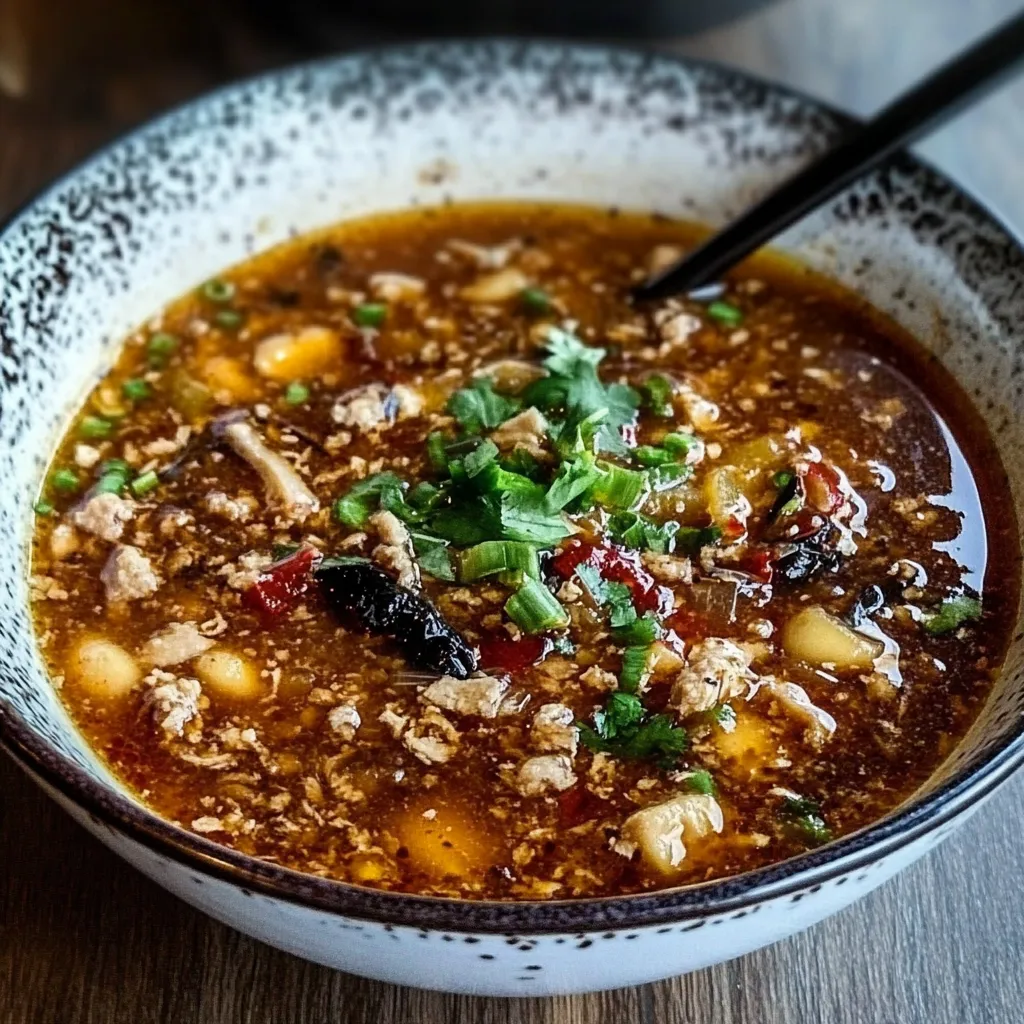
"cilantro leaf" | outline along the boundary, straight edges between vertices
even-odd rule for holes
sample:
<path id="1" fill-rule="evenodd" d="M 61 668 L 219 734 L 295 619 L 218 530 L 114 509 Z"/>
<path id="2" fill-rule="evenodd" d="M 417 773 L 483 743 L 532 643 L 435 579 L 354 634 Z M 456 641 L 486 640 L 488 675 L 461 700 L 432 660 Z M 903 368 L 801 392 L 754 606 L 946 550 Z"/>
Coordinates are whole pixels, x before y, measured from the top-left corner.
<path id="1" fill-rule="evenodd" d="M 644 407 L 657 416 L 665 418 L 671 418 L 674 412 L 672 403 L 673 387 L 672 382 L 664 376 L 659 374 L 653 374 L 645 380 L 641 386 Z"/>
<path id="2" fill-rule="evenodd" d="M 583 453 L 571 462 L 564 462 L 560 467 L 558 473 L 548 489 L 546 496 L 546 504 L 550 510 L 561 510 L 587 491 L 601 475 L 601 471 L 597 467 L 592 456 Z"/>
<path id="3" fill-rule="evenodd" d="M 640 699 L 634 694 L 617 691 L 610 696 L 603 709 L 594 713 L 592 728 L 585 723 L 578 723 L 581 741 L 592 750 L 603 751 L 622 758 L 637 760 L 653 760 L 665 767 L 670 767 L 687 747 L 688 739 L 685 729 L 674 725 L 670 716 L 663 714 L 650 716 Z"/>
<path id="4" fill-rule="evenodd" d="M 586 345 L 567 331 L 552 326 L 547 330 L 546 347 L 548 355 L 543 364 L 553 374 L 572 377 L 581 365 L 589 365 L 595 368 L 603 359 L 606 354 L 606 349 Z"/>
<path id="5" fill-rule="evenodd" d="M 404 495 L 405 484 L 391 471 L 376 474 L 356 483 L 341 497 L 336 500 L 333 507 L 333 516 L 339 522 L 354 529 L 359 529 L 363 527 L 371 514 L 378 508 L 384 508 L 405 519 L 407 513 L 415 520 L 417 513 L 406 505 Z"/>
<path id="6" fill-rule="evenodd" d="M 686 781 L 687 786 L 694 792 L 704 795 L 715 795 L 716 791 L 716 787 L 712 775 L 705 769 L 697 769 L 687 776 Z"/>
<path id="7" fill-rule="evenodd" d="M 783 820 L 806 839 L 816 843 L 822 843 L 832 839 L 831 830 L 827 827 L 818 802 L 809 799 L 794 797 L 785 797 L 779 813 Z"/>
<path id="8" fill-rule="evenodd" d="M 483 377 L 475 380 L 469 388 L 462 389 L 453 393 L 446 404 L 446 411 L 456 419 L 465 432 L 475 434 L 494 429 L 518 412 L 522 404 L 518 398 L 499 394 L 494 391 L 494 383 L 491 378 Z"/>
<path id="9" fill-rule="evenodd" d="M 674 521 L 659 523 L 637 512 L 625 511 L 613 514 L 608 521 L 608 531 L 616 541 L 636 550 L 646 550 L 662 554 L 671 553 L 675 546 L 675 537 L 680 528 L 679 523 Z"/>
<path id="10" fill-rule="evenodd" d="M 571 535 L 573 531 L 559 512 L 549 509 L 546 494 L 519 493 L 508 491 L 500 496 L 500 529 L 502 539 L 526 541 L 542 545 L 551 545 Z"/>
<path id="11" fill-rule="evenodd" d="M 676 549 L 688 555 L 697 555 L 703 547 L 716 544 L 722 535 L 721 528 L 714 526 L 702 527 L 704 528 L 688 527 L 681 527 L 677 532 L 675 537 Z"/>
<path id="12" fill-rule="evenodd" d="M 455 582 L 456 576 L 452 565 L 447 543 L 443 540 L 426 534 L 411 532 L 411 536 L 414 550 L 417 556 L 417 560 L 422 570 L 435 578 L 447 582 Z"/>
<path id="13" fill-rule="evenodd" d="M 922 619 L 923 628 L 931 635 L 941 635 L 955 630 L 966 622 L 980 619 L 982 612 L 981 601 L 963 594 L 944 602 L 935 610 L 924 615 Z"/>

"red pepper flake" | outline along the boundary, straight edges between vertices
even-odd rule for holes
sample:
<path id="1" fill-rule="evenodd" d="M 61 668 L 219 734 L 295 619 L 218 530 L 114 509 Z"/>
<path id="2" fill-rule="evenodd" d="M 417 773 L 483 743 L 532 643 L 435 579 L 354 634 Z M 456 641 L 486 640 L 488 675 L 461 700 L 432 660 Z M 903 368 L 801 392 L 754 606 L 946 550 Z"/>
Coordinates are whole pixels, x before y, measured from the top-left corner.
<path id="1" fill-rule="evenodd" d="M 672 592 L 668 589 L 657 585 L 652 575 L 643 567 L 639 557 L 635 552 L 606 543 L 599 546 L 591 543 L 573 539 L 552 559 L 553 571 L 565 579 L 571 579 L 579 565 L 588 564 L 598 569 L 604 579 L 625 584 L 630 590 L 634 605 L 640 613 L 648 611 L 664 611 L 672 606 Z"/>
<path id="2" fill-rule="evenodd" d="M 826 515 L 832 515 L 841 508 L 845 500 L 842 489 L 840 476 L 834 468 L 823 462 L 809 463 L 803 475 L 802 480 L 807 501 L 814 508 Z"/>
<path id="3" fill-rule="evenodd" d="M 606 802 L 597 797 L 588 790 L 585 785 L 581 783 L 560 794 L 558 800 L 560 825 L 564 828 L 572 828 L 601 816 L 605 813 Z"/>
<path id="4" fill-rule="evenodd" d="M 748 552 L 739 564 L 742 570 L 764 583 L 770 583 L 773 575 L 773 566 L 774 552 L 770 549 L 759 549 Z"/>
<path id="5" fill-rule="evenodd" d="M 506 634 L 494 633 L 483 637 L 479 644 L 481 668 L 485 671 L 514 675 L 520 674 L 544 660 L 553 648 L 552 641 L 542 637 L 522 637 L 515 640 Z"/>
<path id="6" fill-rule="evenodd" d="M 313 570 L 321 557 L 320 552 L 312 545 L 305 545 L 292 555 L 275 563 L 259 575 L 254 583 L 242 593 L 242 601 L 248 607 L 260 613 L 265 625 L 271 625 L 297 606 L 313 582 Z"/>
<path id="7" fill-rule="evenodd" d="M 730 515 L 722 528 L 722 533 L 723 539 L 730 542 L 734 542 L 746 533 L 746 525 L 740 518 L 734 515 Z"/>

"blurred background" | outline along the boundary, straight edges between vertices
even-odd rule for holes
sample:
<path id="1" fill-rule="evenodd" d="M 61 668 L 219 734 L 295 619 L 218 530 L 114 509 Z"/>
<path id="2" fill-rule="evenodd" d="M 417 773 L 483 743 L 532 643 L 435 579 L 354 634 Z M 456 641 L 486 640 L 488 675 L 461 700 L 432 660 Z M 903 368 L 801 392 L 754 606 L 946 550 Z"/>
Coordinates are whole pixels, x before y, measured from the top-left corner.
<path id="1" fill-rule="evenodd" d="M 433 4 L 417 0 L 376 0 L 370 5 L 332 0 L 19 0 L 0 0 L 0 172 L 10 184 L 19 178 L 19 142 L 46 139 L 50 167 L 60 167 L 87 148 L 166 107 L 231 78 L 309 57 L 372 43 L 428 35 L 543 34 L 638 42 L 728 62 L 794 85 L 858 113 L 868 113 L 919 74 L 1020 7 L 1020 0 L 488 0 L 447 0 Z M 1008 88 L 928 142 L 922 150 L 965 182 L 1012 221 L 1024 226 L 1024 190 L 1018 189 L 1018 164 L 1024 145 L 1024 85 Z"/>

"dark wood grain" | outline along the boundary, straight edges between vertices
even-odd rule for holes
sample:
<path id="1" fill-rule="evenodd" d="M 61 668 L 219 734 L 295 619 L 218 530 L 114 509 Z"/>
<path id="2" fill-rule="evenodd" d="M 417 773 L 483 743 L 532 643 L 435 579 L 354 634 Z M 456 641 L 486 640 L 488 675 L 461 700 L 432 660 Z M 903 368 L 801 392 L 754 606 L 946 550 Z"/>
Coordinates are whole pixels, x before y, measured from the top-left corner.
<path id="1" fill-rule="evenodd" d="M 1022 835 L 1024 778 L 1016 778 L 948 844 L 859 904 L 801 935 L 725 965 L 656 985 L 592 996 L 528 1001 L 500 1001 L 435 994 L 370 982 L 306 963 L 216 924 L 144 879 L 74 825 L 12 764 L 0 756 L 0 1024 L 315 1024 L 332 1020 L 356 1024 L 569 1024 L 601 1021 L 688 1024 L 1016 1024 L 1024 1018 L 1024 904 Z M 0 216 L 47 179 L 76 160 L 129 119 L 205 82 L 192 72 L 147 97 L 132 93 L 105 118 L 62 123 L 0 102 Z"/>

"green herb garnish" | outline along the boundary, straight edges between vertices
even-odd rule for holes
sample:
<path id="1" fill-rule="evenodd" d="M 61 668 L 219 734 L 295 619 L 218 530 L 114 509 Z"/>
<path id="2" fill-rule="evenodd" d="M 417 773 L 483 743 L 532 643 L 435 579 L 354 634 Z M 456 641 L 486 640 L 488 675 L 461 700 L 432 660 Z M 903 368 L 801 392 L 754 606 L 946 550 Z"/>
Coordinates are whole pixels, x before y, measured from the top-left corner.
<path id="1" fill-rule="evenodd" d="M 710 318 L 728 327 L 738 327 L 743 321 L 744 317 L 742 311 L 730 303 L 720 300 L 716 300 L 707 306 L 707 313 Z"/>
<path id="2" fill-rule="evenodd" d="M 635 693 L 641 689 L 649 676 L 649 671 L 652 649 L 650 645 L 630 646 L 624 650 L 619 680 L 619 690 L 628 693 Z"/>
<path id="3" fill-rule="evenodd" d="M 36 515 L 41 516 L 48 516 L 53 514 L 56 508 L 49 502 L 41 499 L 34 503 L 33 509 Z"/>
<path id="4" fill-rule="evenodd" d="M 647 612 L 642 616 L 621 627 L 613 630 L 612 639 L 617 645 L 625 647 L 632 646 L 649 646 L 659 639 L 661 635 L 661 628 L 657 618 L 653 613 Z"/>
<path id="5" fill-rule="evenodd" d="M 388 310 L 386 305 L 382 303 L 363 303 L 355 307 L 352 311 L 352 320 L 357 326 L 371 328 L 380 328 L 386 320 Z"/>
<path id="6" fill-rule="evenodd" d="M 284 401 L 289 405 L 295 406 L 303 404 L 307 402 L 310 396 L 310 388 L 300 381 L 292 381 L 287 386 L 283 394 Z"/>
<path id="7" fill-rule="evenodd" d="M 672 723 L 671 717 L 665 714 L 650 716 L 640 699 L 634 694 L 618 691 L 610 695 L 604 709 L 593 713 L 593 728 L 585 723 L 578 723 L 581 741 L 590 749 L 629 759 L 654 760 L 664 767 L 671 767 L 688 745 L 686 730 Z"/>
<path id="8" fill-rule="evenodd" d="M 147 359 L 150 366 L 156 369 L 164 367 L 179 345 L 177 337 L 166 332 L 157 332 L 151 336 L 147 345 Z"/>
<path id="9" fill-rule="evenodd" d="M 791 797 L 785 797 L 779 813 L 783 820 L 809 840 L 815 843 L 823 843 L 831 840 L 831 832 L 825 822 L 818 803 L 810 799 Z"/>
<path id="10" fill-rule="evenodd" d="M 232 309 L 223 309 L 217 311 L 214 317 L 215 324 L 226 330 L 234 330 L 241 326 L 244 320 L 243 314 L 236 310 Z"/>
<path id="11" fill-rule="evenodd" d="M 459 576 L 462 582 L 473 582 L 490 575 L 507 571 L 521 571 L 527 577 L 540 580 L 541 575 L 539 557 L 535 546 L 524 542 L 510 541 L 485 541 L 463 552 L 460 563 Z"/>
<path id="12" fill-rule="evenodd" d="M 212 302 L 219 303 L 226 303 L 231 301 L 235 294 L 236 290 L 233 283 L 214 278 L 208 281 L 201 287 L 201 293 L 204 298 Z"/>
<path id="13" fill-rule="evenodd" d="M 569 618 L 563 607 L 544 585 L 537 580 L 528 578 L 519 590 L 509 598 L 505 605 L 505 610 L 511 620 L 527 633 L 536 633 L 563 628 L 569 624 Z"/>
<path id="14" fill-rule="evenodd" d="M 446 404 L 446 411 L 455 418 L 466 433 L 479 434 L 495 429 L 519 411 L 522 404 L 518 398 L 497 393 L 492 379 L 485 377 L 476 379 L 471 386 L 453 393 Z"/>
<path id="15" fill-rule="evenodd" d="M 941 635 L 955 630 L 966 622 L 978 620 L 982 614 L 982 606 L 981 601 L 963 594 L 944 602 L 935 610 L 924 614 L 922 618 L 922 624 L 925 631 L 932 635 Z"/>
<path id="16" fill-rule="evenodd" d="M 608 522 L 608 530 L 612 538 L 630 548 L 664 554 L 672 552 L 675 546 L 675 537 L 680 528 L 679 524 L 674 521 L 659 523 L 637 512 L 619 512 L 611 516 Z"/>
<path id="17" fill-rule="evenodd" d="M 712 796 L 716 794 L 716 787 L 712 775 L 705 769 L 696 769 L 688 776 L 685 781 L 690 790 L 699 794 Z"/>
<path id="18" fill-rule="evenodd" d="M 61 468 L 54 471 L 50 478 L 50 483 L 54 490 L 60 493 L 69 494 L 76 492 L 80 486 L 80 482 L 76 472 L 68 468 Z"/>
<path id="19" fill-rule="evenodd" d="M 134 402 L 145 400 L 151 395 L 151 388 L 147 381 L 139 378 L 126 380 L 122 385 L 122 395 L 127 399 Z"/>
<path id="20" fill-rule="evenodd" d="M 673 390 L 672 381 L 658 373 L 647 378 L 640 386 L 643 402 L 643 407 L 657 416 L 664 418 L 670 418 L 675 414 L 672 402 Z"/>
<path id="21" fill-rule="evenodd" d="M 80 421 L 78 430 L 81 437 L 90 440 L 100 440 L 109 438 L 113 434 L 115 427 L 111 421 L 97 416 L 87 415 Z"/>
<path id="22" fill-rule="evenodd" d="M 715 545 L 721 538 L 722 534 L 721 528 L 717 526 L 709 526 L 701 528 L 687 527 L 681 527 L 677 532 L 675 538 L 677 550 L 689 555 L 697 555 L 703 547 Z"/>
<path id="23" fill-rule="evenodd" d="M 551 298 L 542 288 L 531 286 L 522 290 L 519 295 L 520 304 L 525 312 L 533 316 L 542 316 L 552 311 L 553 305 Z"/>
<path id="24" fill-rule="evenodd" d="M 435 578 L 444 582 L 456 582 L 456 577 L 447 543 L 441 539 L 424 534 L 411 531 L 411 538 L 418 563 L 422 570 Z"/>
<path id="25" fill-rule="evenodd" d="M 141 474 L 131 481 L 130 488 L 132 492 L 135 496 L 140 498 L 154 490 L 159 486 L 160 480 L 156 472 L 151 470 Z"/>

